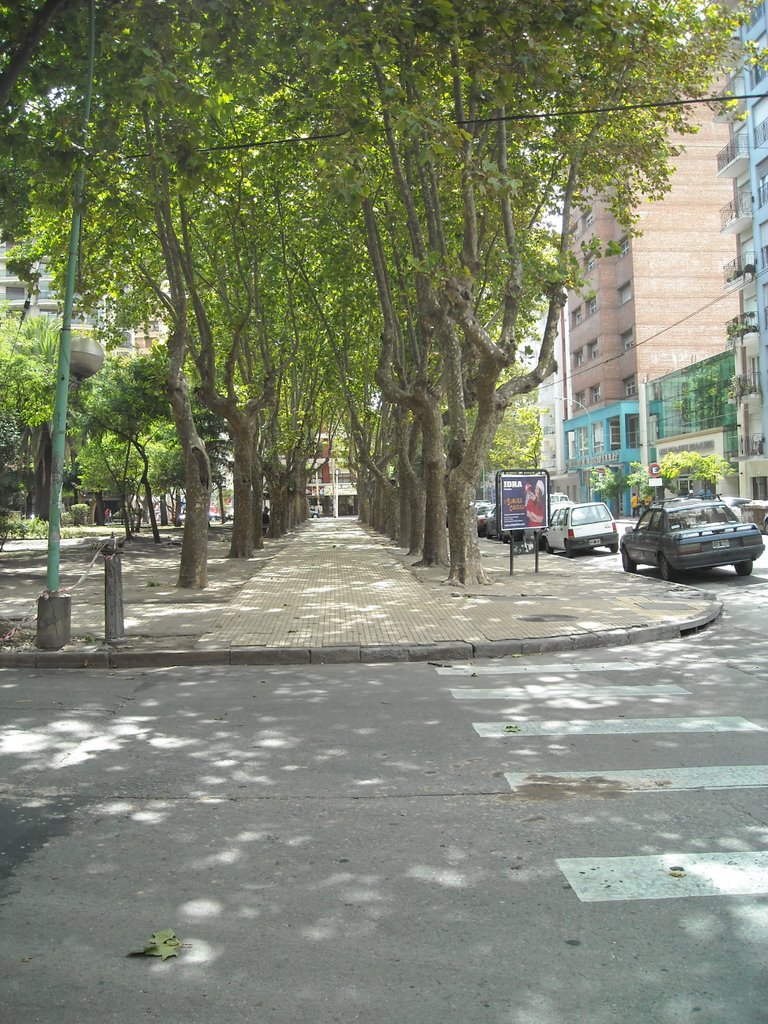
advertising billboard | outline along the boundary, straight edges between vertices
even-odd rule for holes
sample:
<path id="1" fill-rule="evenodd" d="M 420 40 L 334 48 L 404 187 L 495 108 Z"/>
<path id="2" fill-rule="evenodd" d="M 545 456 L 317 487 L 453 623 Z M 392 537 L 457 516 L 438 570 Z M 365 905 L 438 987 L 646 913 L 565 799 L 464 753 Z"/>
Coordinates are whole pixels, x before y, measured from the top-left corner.
<path id="1" fill-rule="evenodd" d="M 499 471 L 496 475 L 496 485 L 497 505 L 501 530 L 542 529 L 548 525 L 549 493 L 549 476 L 547 470 L 526 470 L 524 471 Z"/>

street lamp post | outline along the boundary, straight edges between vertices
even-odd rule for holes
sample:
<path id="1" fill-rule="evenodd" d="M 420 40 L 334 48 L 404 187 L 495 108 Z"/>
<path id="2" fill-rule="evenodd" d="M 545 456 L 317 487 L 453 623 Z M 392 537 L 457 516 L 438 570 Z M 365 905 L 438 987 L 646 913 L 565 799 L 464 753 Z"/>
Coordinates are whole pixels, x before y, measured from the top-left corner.
<path id="1" fill-rule="evenodd" d="M 59 579 L 61 524 L 60 500 L 62 488 L 69 386 L 71 371 L 72 341 L 72 313 L 74 301 L 75 278 L 81 229 L 85 176 L 84 159 L 81 155 L 74 179 L 73 209 L 64 297 L 62 326 L 59 345 L 56 389 L 53 422 L 50 504 L 49 510 L 46 590 L 38 601 L 36 646 L 45 649 L 60 649 L 70 640 L 71 597 L 59 593 Z M 90 119 L 95 48 L 95 2 L 90 0 L 89 7 L 88 69 L 84 101 L 82 136 L 83 144 L 87 137 Z"/>

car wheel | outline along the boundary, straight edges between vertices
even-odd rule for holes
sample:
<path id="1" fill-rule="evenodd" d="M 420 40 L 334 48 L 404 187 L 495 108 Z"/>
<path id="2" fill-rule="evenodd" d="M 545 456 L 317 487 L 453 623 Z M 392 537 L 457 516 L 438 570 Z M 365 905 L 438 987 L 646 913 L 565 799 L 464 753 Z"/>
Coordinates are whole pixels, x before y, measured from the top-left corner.
<path id="1" fill-rule="evenodd" d="M 752 574 L 753 568 L 753 562 L 751 561 L 744 561 L 736 563 L 734 566 L 737 575 L 742 576 L 747 576 Z"/>
<path id="2" fill-rule="evenodd" d="M 575 551 L 571 545 L 566 541 L 565 544 L 565 553 L 566 557 L 571 558 L 575 557 Z"/>
<path id="3" fill-rule="evenodd" d="M 549 543 L 548 539 L 545 537 L 543 537 L 540 542 L 540 549 L 544 552 L 548 554 L 552 554 L 553 550 Z"/>
<path id="4" fill-rule="evenodd" d="M 662 579 L 668 582 L 674 580 L 675 576 L 674 570 L 664 554 L 659 554 L 659 568 Z"/>
<path id="5" fill-rule="evenodd" d="M 637 564 L 629 555 L 625 549 L 621 549 L 621 559 L 623 568 L 625 572 L 633 574 L 637 572 Z"/>
<path id="6" fill-rule="evenodd" d="M 610 552 L 615 555 L 618 551 L 618 543 L 614 544 L 608 545 Z"/>

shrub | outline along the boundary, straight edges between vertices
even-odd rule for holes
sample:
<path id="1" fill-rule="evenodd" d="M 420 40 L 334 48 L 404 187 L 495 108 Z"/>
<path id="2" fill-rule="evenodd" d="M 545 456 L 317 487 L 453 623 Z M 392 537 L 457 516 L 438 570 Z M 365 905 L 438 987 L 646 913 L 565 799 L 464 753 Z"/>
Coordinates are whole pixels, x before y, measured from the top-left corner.
<path id="1" fill-rule="evenodd" d="M 72 521 L 73 525 L 78 526 L 86 525 L 88 522 L 90 510 L 90 506 L 85 503 L 76 503 L 71 506 L 69 510 L 72 516 Z"/>

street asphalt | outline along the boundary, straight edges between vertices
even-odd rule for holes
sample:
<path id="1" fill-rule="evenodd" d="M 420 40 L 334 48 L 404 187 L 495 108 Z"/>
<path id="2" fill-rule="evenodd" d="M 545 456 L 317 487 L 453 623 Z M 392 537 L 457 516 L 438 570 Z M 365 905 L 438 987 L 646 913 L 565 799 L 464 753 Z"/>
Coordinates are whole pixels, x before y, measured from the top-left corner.
<path id="1" fill-rule="evenodd" d="M 492 585 L 462 589 L 443 585 L 444 570 L 413 568 L 407 553 L 352 521 L 311 522 L 244 563 L 227 559 L 224 533 L 211 530 L 211 588 L 199 595 L 174 588 L 179 546 L 135 541 L 125 554 L 125 641 L 103 645 L 103 566 L 94 546 L 66 545 L 63 578 L 73 585 L 96 557 L 92 571 L 73 591 L 73 643 L 59 653 L 6 649 L 0 673 L 0 1020 L 22 1024 L 219 1024 L 761 1024 L 765 1021 L 768 865 L 765 843 L 766 732 L 765 645 L 768 563 L 742 579 L 730 569 L 699 577 L 718 597 L 689 586 L 665 584 L 652 569 L 629 577 L 609 552 L 567 558 L 520 556 L 510 577 L 509 549 L 498 542 L 480 542 Z M 3 617 L 23 618 L 43 586 L 45 551 L 9 549 L 0 560 Z M 181 942 L 170 958 L 130 956 L 167 929 Z"/>

